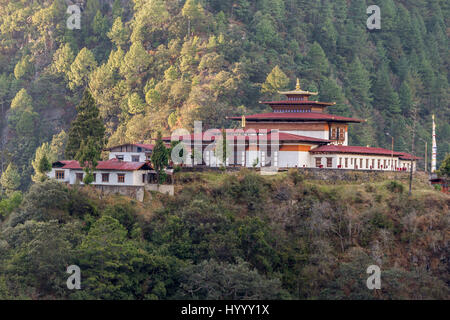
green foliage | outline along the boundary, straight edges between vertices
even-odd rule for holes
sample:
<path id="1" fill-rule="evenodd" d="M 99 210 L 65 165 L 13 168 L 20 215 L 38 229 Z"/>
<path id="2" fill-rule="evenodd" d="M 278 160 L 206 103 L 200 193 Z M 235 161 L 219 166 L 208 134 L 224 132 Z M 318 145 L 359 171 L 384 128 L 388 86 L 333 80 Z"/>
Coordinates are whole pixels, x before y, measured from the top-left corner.
<path id="1" fill-rule="evenodd" d="M 399 194 L 403 193 L 404 189 L 404 185 L 402 183 L 395 181 L 389 181 L 386 185 L 386 187 L 390 192 L 401 193 Z"/>
<path id="2" fill-rule="evenodd" d="M 268 76 L 267 77 L 265 82 L 262 86 L 261 92 L 265 93 L 269 93 L 273 94 L 278 92 L 279 90 L 284 89 L 286 88 L 289 83 L 289 80 L 285 73 L 278 67 L 280 66 L 275 66 Z"/>
<path id="3" fill-rule="evenodd" d="M 93 54 L 89 49 L 83 48 L 78 54 L 73 62 L 70 67 L 70 70 L 67 75 L 69 80 L 69 87 L 73 90 L 79 87 L 85 87 L 87 83 L 88 79 L 90 75 L 95 69 L 97 67 L 97 63 Z"/>
<path id="4" fill-rule="evenodd" d="M 5 198 L 1 200 L 0 201 L 0 217 L 4 218 L 8 216 L 8 215 L 19 207 L 22 202 L 23 198 L 22 194 L 20 191 L 16 191 L 11 194 L 10 194 L 9 198 Z"/>
<path id="5" fill-rule="evenodd" d="M 52 152 L 50 145 L 46 142 L 36 149 L 35 159 L 31 162 L 35 173 L 31 179 L 35 182 L 41 182 L 45 180 L 47 172 L 51 171 L 52 165 L 51 167 L 52 162 L 56 161 L 55 156 Z"/>
<path id="6" fill-rule="evenodd" d="M 9 164 L 5 171 L 2 174 L 0 178 L 0 185 L 1 185 L 3 189 L 8 195 L 11 194 L 19 188 L 20 184 L 20 176 L 16 168 L 11 164 Z"/>
<path id="7" fill-rule="evenodd" d="M 197 265 L 193 265 L 186 268 L 181 271 L 182 283 L 181 288 L 178 294 L 181 298 L 197 300 L 229 300 L 256 299 L 260 300 L 279 299 L 284 299 L 289 298 L 289 294 L 282 288 L 279 279 L 268 279 L 256 271 L 251 269 L 249 264 L 239 258 L 237 264 L 221 263 L 214 260 L 204 261 Z"/>
<path id="8" fill-rule="evenodd" d="M 444 160 L 441 164 L 441 165 L 437 171 L 437 174 L 444 177 L 449 178 L 450 176 L 450 154 L 447 154 Z"/>
<path id="9" fill-rule="evenodd" d="M 72 159 L 78 156 L 80 161 L 87 161 L 89 168 L 93 166 L 95 162 L 99 160 L 101 151 L 105 143 L 104 138 L 105 127 L 102 120 L 99 116 L 99 111 L 91 94 L 88 90 L 85 90 L 82 101 L 80 103 L 77 107 L 77 118 L 72 122 L 72 126 L 68 134 L 68 139 L 65 154 L 68 159 Z M 83 166 L 84 162 L 79 162 Z"/>
<path id="10" fill-rule="evenodd" d="M 17 63 L 14 69 L 14 74 L 17 80 L 26 78 L 25 79 L 30 77 L 33 76 L 34 70 L 34 66 L 30 56 L 26 55 Z"/>
<path id="11" fill-rule="evenodd" d="M 164 144 L 162 137 L 161 132 L 158 132 L 158 134 L 155 145 L 152 151 L 151 158 L 151 162 L 153 167 L 157 174 L 158 184 L 163 182 L 162 180 L 165 176 L 165 169 L 168 165 L 169 159 L 169 151 Z"/>

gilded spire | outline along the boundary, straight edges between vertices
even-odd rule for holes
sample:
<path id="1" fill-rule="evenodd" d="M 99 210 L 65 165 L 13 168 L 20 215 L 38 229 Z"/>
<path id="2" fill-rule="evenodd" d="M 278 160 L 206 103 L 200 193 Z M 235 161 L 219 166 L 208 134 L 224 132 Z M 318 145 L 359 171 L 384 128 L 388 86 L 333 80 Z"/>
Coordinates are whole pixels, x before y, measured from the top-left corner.
<path id="1" fill-rule="evenodd" d="M 300 82 L 299 78 L 297 78 L 296 89 L 298 91 L 300 91 L 301 90 L 300 86 Z"/>
<path id="2" fill-rule="evenodd" d="M 308 95 L 306 96 L 315 95 L 319 94 L 316 92 L 303 91 L 300 86 L 300 81 L 298 77 L 297 79 L 296 86 L 295 90 L 289 91 L 283 91 L 279 92 L 280 94 L 291 95 Z"/>

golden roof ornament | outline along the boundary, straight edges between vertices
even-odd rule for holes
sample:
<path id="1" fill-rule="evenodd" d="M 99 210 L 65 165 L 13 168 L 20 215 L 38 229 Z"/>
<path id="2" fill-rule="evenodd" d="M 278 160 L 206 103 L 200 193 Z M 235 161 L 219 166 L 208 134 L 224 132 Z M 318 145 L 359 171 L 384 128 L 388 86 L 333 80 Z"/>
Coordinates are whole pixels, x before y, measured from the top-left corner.
<path id="1" fill-rule="evenodd" d="M 296 86 L 295 90 L 289 91 L 284 91 L 278 92 L 279 94 L 288 95 L 308 95 L 306 96 L 315 95 L 319 94 L 316 92 L 303 91 L 300 86 L 300 81 L 298 77 L 297 79 Z"/>

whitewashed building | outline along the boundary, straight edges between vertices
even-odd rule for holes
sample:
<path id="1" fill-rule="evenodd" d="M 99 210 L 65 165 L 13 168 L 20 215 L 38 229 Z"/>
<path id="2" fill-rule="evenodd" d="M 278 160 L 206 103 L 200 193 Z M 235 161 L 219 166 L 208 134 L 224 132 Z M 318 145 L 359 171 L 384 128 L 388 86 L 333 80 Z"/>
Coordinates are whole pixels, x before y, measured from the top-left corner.
<path id="1" fill-rule="evenodd" d="M 131 162 L 143 162 L 150 161 L 152 152 L 154 145 L 152 144 L 145 144 L 137 143 L 133 144 L 125 144 L 105 149 L 107 151 L 109 151 L 109 159 L 117 159 L 122 161 Z"/>
<path id="2" fill-rule="evenodd" d="M 241 122 L 241 129 L 236 130 L 230 129 L 224 130 L 227 136 L 226 140 L 230 147 L 231 151 L 226 158 L 226 166 L 265 167 L 272 166 L 280 168 L 327 168 L 332 169 L 397 171 L 408 170 L 413 162 L 413 170 L 416 170 L 416 162 L 419 158 L 405 153 L 381 148 L 354 146 L 348 146 L 348 137 L 349 123 L 363 123 L 364 120 L 329 114 L 325 110 L 336 103 L 312 101 L 309 97 L 318 93 L 302 91 L 298 80 L 296 90 L 279 93 L 286 95 L 286 100 L 263 102 L 273 108 L 271 112 L 228 118 Z M 223 165 L 217 158 L 215 141 L 221 139 L 222 134 L 221 130 L 208 130 L 208 132 L 162 138 L 167 143 L 174 141 L 183 141 L 187 151 L 187 156 L 183 163 L 187 165 L 193 165 L 192 153 L 201 153 L 202 159 L 195 164 L 216 167 Z"/>
<path id="3" fill-rule="evenodd" d="M 91 185 L 106 186 L 144 186 L 148 180 L 148 176 L 152 169 L 147 162 L 129 162 L 113 159 L 106 161 L 99 161 L 94 174 L 94 180 Z M 73 160 L 68 161 L 58 161 L 52 164 L 52 170 L 47 174 L 50 178 L 73 185 L 74 184 L 83 184 L 83 180 L 85 173 L 77 161 Z"/>

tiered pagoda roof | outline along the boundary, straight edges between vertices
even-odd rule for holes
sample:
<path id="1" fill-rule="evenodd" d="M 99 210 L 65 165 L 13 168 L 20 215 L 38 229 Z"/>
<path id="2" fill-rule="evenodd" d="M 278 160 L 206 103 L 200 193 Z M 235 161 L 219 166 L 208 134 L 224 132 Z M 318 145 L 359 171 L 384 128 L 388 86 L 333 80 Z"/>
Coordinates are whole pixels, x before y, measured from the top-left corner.
<path id="1" fill-rule="evenodd" d="M 309 97 L 313 95 L 317 95 L 317 92 L 306 91 L 301 89 L 299 79 L 297 79 L 297 84 L 295 90 L 278 92 L 288 97 L 284 100 L 274 101 L 265 101 L 259 103 L 270 105 L 274 112 L 256 114 L 245 116 L 245 119 L 252 122 L 257 121 L 293 121 L 297 122 L 302 121 L 317 121 L 338 122 L 357 123 L 364 122 L 364 120 L 340 116 L 325 113 L 325 108 L 336 104 L 333 102 L 322 102 L 309 100 Z M 236 120 L 240 120 L 244 118 L 240 117 L 229 117 L 229 119 Z"/>

